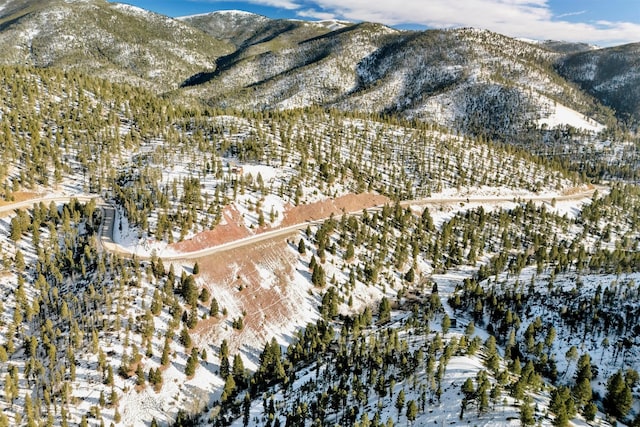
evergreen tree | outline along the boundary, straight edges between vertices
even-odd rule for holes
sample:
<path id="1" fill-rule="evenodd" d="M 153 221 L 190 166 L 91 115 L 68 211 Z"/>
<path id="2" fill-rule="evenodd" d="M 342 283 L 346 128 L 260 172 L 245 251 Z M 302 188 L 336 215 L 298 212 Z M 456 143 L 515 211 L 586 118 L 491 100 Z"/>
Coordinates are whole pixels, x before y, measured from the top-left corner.
<path id="1" fill-rule="evenodd" d="M 185 368 L 185 375 L 188 377 L 192 377 L 195 373 L 196 367 L 197 369 L 198 361 L 199 357 L 197 348 L 194 347 L 192 350 L 190 355 L 187 360 Z"/>
<path id="2" fill-rule="evenodd" d="M 441 325 L 443 334 L 447 334 L 451 325 L 451 320 L 449 316 L 445 313 L 442 319 L 442 321 Z"/>
<path id="3" fill-rule="evenodd" d="M 461 420 L 464 418 L 464 414 L 470 401 L 471 403 L 475 396 L 475 387 L 471 378 L 467 377 L 461 388 L 463 395 L 461 402 L 461 408 L 459 416 Z"/>
<path id="4" fill-rule="evenodd" d="M 217 299 L 214 296 L 211 300 L 210 309 L 210 313 L 209 313 L 211 317 L 215 317 L 218 315 L 219 311 L 219 307 Z"/>
<path id="5" fill-rule="evenodd" d="M 161 365 L 166 367 L 169 363 L 170 359 L 169 360 L 170 352 L 170 342 L 168 338 L 165 338 L 162 355 L 161 356 Z"/>
<path id="6" fill-rule="evenodd" d="M 618 371 L 609 378 L 607 382 L 607 390 L 604 401 L 604 408 L 606 412 L 617 419 L 621 419 L 625 417 L 631 408 L 633 399 L 631 390 L 624 377 L 622 371 Z"/>
<path id="7" fill-rule="evenodd" d="M 224 380 L 230 374 L 229 355 L 229 348 L 226 339 L 224 339 L 221 344 L 219 353 L 220 365 L 220 375 Z"/>
<path id="8" fill-rule="evenodd" d="M 598 409 L 596 404 L 592 401 L 591 401 L 584 406 L 583 411 L 583 415 L 588 422 L 593 422 L 597 414 Z"/>
<path id="9" fill-rule="evenodd" d="M 531 426 L 535 425 L 535 421 L 533 400 L 529 395 L 525 396 L 521 405 L 520 406 L 520 417 L 521 425 L 526 427 L 527 426 Z"/>
<path id="10" fill-rule="evenodd" d="M 140 363 L 139 362 L 136 371 L 136 377 L 137 375 L 136 383 L 139 387 L 144 385 L 146 381 L 144 373 L 142 368 L 142 364 Z"/>
<path id="11" fill-rule="evenodd" d="M 251 399 L 249 394 L 250 393 L 246 392 L 243 401 L 243 426 L 246 427 L 248 426 L 250 417 L 251 401 Z"/>
<path id="12" fill-rule="evenodd" d="M 400 390 L 396 398 L 395 405 L 396 408 L 398 412 L 397 415 L 398 423 L 400 419 L 400 416 L 404 407 L 405 401 L 405 394 L 404 390 Z"/>
<path id="13" fill-rule="evenodd" d="M 575 416 L 575 406 L 569 388 L 565 386 L 561 386 L 552 391 L 549 409 L 555 414 L 554 422 L 554 426 L 560 427 L 564 427 L 568 425 L 569 420 Z"/>
<path id="14" fill-rule="evenodd" d="M 270 342 L 266 343 L 259 359 L 259 366 L 252 380 L 252 385 L 254 389 L 261 390 L 275 383 L 284 381 L 286 377 L 286 373 L 282 361 L 282 356 L 280 347 L 274 337 Z"/>
<path id="15" fill-rule="evenodd" d="M 235 382 L 238 388 L 243 390 L 246 385 L 245 372 L 244 364 L 241 357 L 239 354 L 235 354 L 233 360 L 233 364 L 232 373 Z"/>
<path id="16" fill-rule="evenodd" d="M 381 324 L 388 322 L 390 320 L 391 310 L 391 305 L 389 301 L 386 297 L 383 297 L 380 302 L 379 304 L 378 311 L 378 322 Z"/>
<path id="17" fill-rule="evenodd" d="M 236 389 L 236 385 L 232 375 L 228 375 L 225 381 L 225 383 L 221 397 L 221 401 L 223 404 L 226 403 L 234 397 Z"/>
<path id="18" fill-rule="evenodd" d="M 407 403 L 406 414 L 406 415 L 410 425 L 412 425 L 415 420 L 417 417 L 418 411 L 418 407 L 417 403 L 413 400 L 411 400 Z"/>

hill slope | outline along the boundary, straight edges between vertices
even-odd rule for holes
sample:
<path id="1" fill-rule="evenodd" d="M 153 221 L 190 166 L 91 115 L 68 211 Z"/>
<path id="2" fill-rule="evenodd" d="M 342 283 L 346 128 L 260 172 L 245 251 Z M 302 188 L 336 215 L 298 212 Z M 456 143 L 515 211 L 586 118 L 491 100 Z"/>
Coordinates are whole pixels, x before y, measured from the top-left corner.
<path id="1" fill-rule="evenodd" d="M 162 91 L 176 87 L 180 81 L 201 70 L 214 68 L 216 57 L 231 51 L 231 46 L 210 37 L 204 33 L 176 20 L 127 5 L 109 3 L 103 0 L 71 1 L 54 1 L 44 2 L 22 2 L 18 4 L 10 2 L 4 10 L 5 14 L 0 20 L 0 49 L 4 52 L 0 61 L 5 64 L 33 65 L 40 67 L 55 67 L 79 70 L 116 81 L 124 81 L 153 88 Z"/>
<path id="2" fill-rule="evenodd" d="M 123 81 L 165 92 L 184 87 L 179 93 L 187 102 L 198 99 L 212 106 L 259 109 L 284 109 L 319 106 L 373 113 L 391 114 L 453 126 L 467 133 L 505 140 L 521 137 L 541 120 L 554 114 L 558 103 L 605 124 L 612 124 L 611 115 L 597 100 L 568 82 L 554 70 L 553 63 L 565 64 L 559 70 L 566 70 L 572 58 L 595 54 L 590 51 L 577 54 L 585 46 L 557 43 L 528 43 L 485 31 L 471 30 L 408 32 L 370 23 L 354 24 L 333 21 L 315 22 L 276 20 L 241 12 L 223 12 L 173 19 L 129 6 L 98 0 L 68 1 L 54 0 L 49 2 L 17 1 L 7 3 L 0 21 L 0 47 L 4 53 L 2 63 L 77 69 L 117 81 Z M 627 120 L 638 114 L 624 84 L 615 83 L 611 90 L 589 89 L 589 93 L 614 108 Z M 632 68 L 635 62 L 632 58 L 620 60 Z M 633 54 L 632 49 L 625 49 L 623 59 Z"/>
<path id="3" fill-rule="evenodd" d="M 568 79 L 577 83 L 586 91 L 598 99 L 604 104 L 614 109 L 619 118 L 637 124 L 640 120 L 640 43 L 578 53 L 562 59 L 557 66 L 559 73 Z"/>
<path id="4" fill-rule="evenodd" d="M 318 105 L 350 111 L 355 110 L 373 113 L 394 114 L 453 126 L 470 133 L 504 140 L 517 136 L 524 129 L 553 114 L 558 103 L 601 120 L 610 120 L 610 115 L 591 98 L 577 90 L 554 71 L 552 64 L 562 55 L 537 44 L 530 44 L 489 32 L 472 30 L 405 32 L 374 24 L 365 23 L 350 26 L 301 40 L 302 28 L 299 23 L 288 29 L 280 29 L 277 35 L 265 33 L 266 42 L 256 37 L 220 62 L 216 71 L 199 81 L 197 87 L 185 90 L 187 96 L 197 96 L 214 105 L 234 108 L 284 109 Z M 209 17 L 207 22 L 219 22 L 220 17 Z"/>

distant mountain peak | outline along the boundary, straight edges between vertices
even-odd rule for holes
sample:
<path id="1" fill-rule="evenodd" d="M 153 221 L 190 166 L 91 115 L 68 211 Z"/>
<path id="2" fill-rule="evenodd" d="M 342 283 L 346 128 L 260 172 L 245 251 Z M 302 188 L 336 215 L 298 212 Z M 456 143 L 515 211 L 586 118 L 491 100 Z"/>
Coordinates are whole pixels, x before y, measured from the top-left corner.
<path id="1" fill-rule="evenodd" d="M 228 10 L 221 10 L 202 13 L 197 14 L 187 15 L 176 17 L 176 19 L 184 21 L 195 18 L 202 18 L 219 16 L 240 17 L 257 17 L 266 19 L 270 19 L 261 15 L 246 11 L 242 10 L 234 9 Z"/>

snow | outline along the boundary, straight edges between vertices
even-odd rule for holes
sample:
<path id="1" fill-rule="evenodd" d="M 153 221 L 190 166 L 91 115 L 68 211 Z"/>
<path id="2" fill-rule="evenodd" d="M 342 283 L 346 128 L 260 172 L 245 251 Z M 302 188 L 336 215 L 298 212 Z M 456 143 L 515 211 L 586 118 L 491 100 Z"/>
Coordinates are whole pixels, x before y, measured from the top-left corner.
<path id="1" fill-rule="evenodd" d="M 538 45 L 543 43 L 543 41 L 535 39 L 520 37 L 515 39 L 530 44 Z"/>
<path id="2" fill-rule="evenodd" d="M 181 20 L 187 20 L 192 18 L 201 17 L 213 17 L 217 15 L 225 15 L 235 17 L 262 16 L 257 14 L 241 10 L 221 10 L 219 11 L 209 12 L 197 14 L 188 15 L 176 17 L 176 19 Z"/>
<path id="3" fill-rule="evenodd" d="M 113 243 L 117 245 L 117 250 L 141 257 L 148 258 L 155 255 L 161 258 L 165 257 L 175 256 L 179 254 L 168 246 L 168 242 L 164 241 L 159 241 L 150 236 L 145 232 L 138 228 L 130 227 L 127 217 L 123 213 L 121 209 L 118 209 L 116 215 L 113 231 Z"/>
<path id="4" fill-rule="evenodd" d="M 569 125 L 575 128 L 593 132 L 600 132 L 605 129 L 605 126 L 589 118 L 578 112 L 560 104 L 556 104 L 552 110 L 548 117 L 539 119 L 537 124 L 541 126 L 545 124 L 548 128 L 552 128 L 564 125 Z"/>
<path id="5" fill-rule="evenodd" d="M 325 27 L 331 31 L 333 31 L 344 28 L 348 26 L 354 24 L 351 22 L 332 19 L 333 20 L 322 20 L 314 22 Z"/>
<path id="6" fill-rule="evenodd" d="M 149 11 L 139 7 L 130 4 L 118 3 L 114 3 L 113 6 L 114 7 L 123 11 L 145 16 L 151 15 Z"/>
<path id="7" fill-rule="evenodd" d="M 285 201 L 281 198 L 275 195 L 269 195 L 259 198 L 254 195 L 238 196 L 237 200 L 234 204 L 236 208 L 240 213 L 244 221 L 245 226 L 250 230 L 256 230 L 259 226 L 259 214 L 255 209 L 256 204 L 260 202 L 260 209 L 264 217 L 265 225 L 272 227 L 278 227 L 281 223 L 284 217 L 285 205 Z M 273 215 L 273 221 L 270 220 Z"/>

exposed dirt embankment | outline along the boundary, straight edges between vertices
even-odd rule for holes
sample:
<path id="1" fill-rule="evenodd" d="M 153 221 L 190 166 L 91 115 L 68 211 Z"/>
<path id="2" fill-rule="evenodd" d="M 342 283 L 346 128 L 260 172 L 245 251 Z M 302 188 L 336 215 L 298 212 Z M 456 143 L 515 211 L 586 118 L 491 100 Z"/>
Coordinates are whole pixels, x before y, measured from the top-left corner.
<path id="1" fill-rule="evenodd" d="M 332 214 L 337 216 L 345 212 L 354 212 L 391 202 L 387 197 L 374 194 L 365 193 L 361 194 L 351 194 L 342 196 L 335 199 L 329 199 L 305 205 L 293 206 L 287 206 L 284 213 L 284 217 L 279 227 L 261 227 L 254 232 L 246 227 L 240 213 L 232 206 L 226 207 L 223 212 L 223 220 L 214 229 L 199 233 L 190 239 L 170 245 L 175 251 L 185 253 L 192 252 L 229 242 L 263 232 L 316 220 L 327 218 Z"/>
<path id="2" fill-rule="evenodd" d="M 296 254 L 281 238 L 242 248 L 230 250 L 198 260 L 200 271 L 197 282 L 207 288 L 219 303 L 220 313 L 217 317 L 209 318 L 200 321 L 193 332 L 196 340 L 202 343 L 219 343 L 224 337 L 228 340 L 232 351 L 244 346 L 256 347 L 258 355 L 265 341 L 277 334 L 289 334 L 306 323 L 312 310 L 312 298 L 307 291 L 308 286 L 300 283 L 295 286 L 297 274 L 302 274 L 296 270 L 297 260 Z M 242 329 L 233 329 L 232 322 L 242 317 Z M 227 314 L 222 313 L 226 308 Z"/>
<path id="3" fill-rule="evenodd" d="M 8 200 L 0 199 L 0 207 L 12 205 L 16 203 L 24 202 L 29 200 L 36 199 L 42 195 L 38 193 L 24 192 L 16 192 L 12 194 L 12 200 Z M 0 217 L 8 215 L 8 212 L 0 212 Z"/>
<path id="4" fill-rule="evenodd" d="M 310 221 L 327 218 L 332 214 L 339 215 L 345 212 L 354 212 L 391 202 L 386 196 L 366 193 L 362 194 L 351 194 L 339 197 L 335 199 L 330 199 L 309 204 L 292 207 L 288 207 L 285 212 L 285 216 L 282 222 L 282 226 L 288 226 Z"/>
<path id="5" fill-rule="evenodd" d="M 245 226 L 242 218 L 239 212 L 233 207 L 226 207 L 223 212 L 223 221 L 213 229 L 199 233 L 192 238 L 170 245 L 171 248 L 179 252 L 192 252 L 213 246 L 247 237 L 251 234 Z"/>

